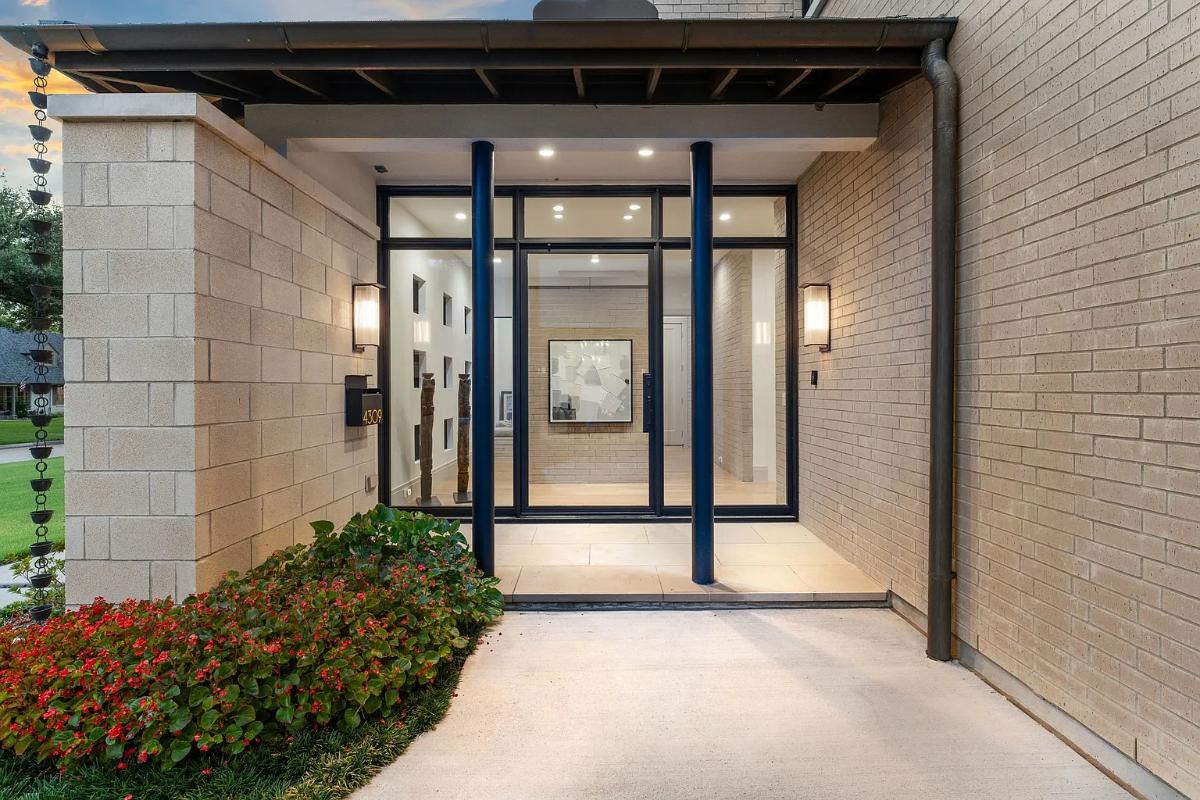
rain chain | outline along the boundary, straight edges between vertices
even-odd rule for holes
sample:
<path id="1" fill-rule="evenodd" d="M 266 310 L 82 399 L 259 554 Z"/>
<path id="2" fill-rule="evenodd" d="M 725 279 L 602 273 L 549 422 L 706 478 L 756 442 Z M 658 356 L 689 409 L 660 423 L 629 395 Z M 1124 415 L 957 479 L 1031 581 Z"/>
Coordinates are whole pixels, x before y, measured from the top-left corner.
<path id="1" fill-rule="evenodd" d="M 54 512 L 47 507 L 48 493 L 54 480 L 47 476 L 48 460 L 53 448 L 47 444 L 47 428 L 51 421 L 49 397 L 53 387 L 45 380 L 55 353 L 47 345 L 51 321 L 46 314 L 47 300 L 56 289 L 52 286 L 39 282 L 31 285 L 34 313 L 31 322 L 36 347 L 29 352 L 36 378 L 29 385 L 33 399 L 30 418 L 36 430 L 36 442 L 30 449 L 37 474 L 30 482 L 36 508 L 29 515 L 35 527 L 35 541 L 29 546 L 34 568 L 29 582 L 36 591 L 35 604 L 30 610 L 31 620 L 41 623 L 48 619 L 53 610 L 46 593 L 53 580 L 50 560 L 52 545 L 48 537 L 48 523 Z M 29 63 L 34 75 L 34 90 L 28 93 L 37 123 L 29 125 L 36 156 L 27 159 L 34 174 L 33 187 L 27 191 L 31 200 L 41 210 L 48 205 L 52 197 L 46 188 L 51 162 L 45 159 L 52 130 L 45 126 L 47 101 L 47 77 L 52 69 L 45 45 L 37 44 L 32 49 Z M 43 211 L 29 217 L 30 259 L 35 268 L 44 275 L 51 261 L 49 250 L 51 221 Z"/>

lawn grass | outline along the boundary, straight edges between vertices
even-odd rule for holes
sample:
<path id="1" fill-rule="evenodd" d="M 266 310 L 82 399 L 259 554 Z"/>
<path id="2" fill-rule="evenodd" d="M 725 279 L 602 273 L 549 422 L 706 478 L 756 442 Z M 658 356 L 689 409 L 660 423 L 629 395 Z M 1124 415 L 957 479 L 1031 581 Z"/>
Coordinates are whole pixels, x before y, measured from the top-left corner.
<path id="1" fill-rule="evenodd" d="M 190 758 L 169 772 L 150 766 L 119 773 L 112 765 L 92 767 L 61 778 L 50 770 L 16 758 L 6 751 L 0 754 L 0 800 L 120 800 L 130 795 L 134 800 L 339 800 L 364 784 L 403 753 L 416 736 L 434 727 L 444 717 L 458 684 L 464 661 L 474 648 L 474 644 L 441 669 L 434 683 L 411 694 L 391 720 L 365 724 L 350 734 L 331 729 L 299 734 L 291 743 L 259 747 L 223 761 L 215 758 Z"/>
<path id="2" fill-rule="evenodd" d="M 12 420 L 0 420 L 0 446 L 35 442 L 35 428 L 28 419 L 14 419 Z M 47 429 L 48 441 L 62 441 L 64 436 L 63 428 L 64 426 L 63 415 L 53 417 Z"/>
<path id="3" fill-rule="evenodd" d="M 37 477 L 33 460 L 8 464 L 0 464 L 0 563 L 6 563 L 16 557 L 27 555 L 29 543 L 33 540 L 34 527 L 28 515 L 33 508 L 33 494 L 29 484 L 30 479 Z M 54 483 L 48 496 L 47 507 L 54 510 L 54 514 L 48 525 L 50 539 L 61 547 L 64 541 L 64 513 L 63 458 L 57 457 L 47 460 L 48 468 L 46 475 L 54 479 Z"/>

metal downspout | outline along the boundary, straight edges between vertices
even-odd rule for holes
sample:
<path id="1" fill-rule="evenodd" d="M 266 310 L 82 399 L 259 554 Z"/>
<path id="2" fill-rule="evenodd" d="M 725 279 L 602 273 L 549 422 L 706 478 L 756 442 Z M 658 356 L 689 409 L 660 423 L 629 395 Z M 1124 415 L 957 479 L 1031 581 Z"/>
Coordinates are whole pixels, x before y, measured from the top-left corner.
<path id="1" fill-rule="evenodd" d="M 940 38 L 928 44 L 923 51 L 923 70 L 933 90 L 931 279 L 931 337 L 929 499 L 929 553 L 927 639 L 927 656 L 935 660 L 946 661 L 952 659 L 953 567 L 954 541 L 953 529 L 954 507 L 954 379 L 956 236 L 957 200 L 958 80 L 946 57 L 946 42 Z"/>

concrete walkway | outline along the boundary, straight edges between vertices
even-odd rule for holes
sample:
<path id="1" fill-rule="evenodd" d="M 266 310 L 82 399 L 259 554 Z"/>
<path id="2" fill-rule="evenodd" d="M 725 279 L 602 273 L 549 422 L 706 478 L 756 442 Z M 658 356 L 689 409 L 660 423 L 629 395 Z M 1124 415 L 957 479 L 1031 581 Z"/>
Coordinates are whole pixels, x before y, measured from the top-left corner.
<path id="1" fill-rule="evenodd" d="M 793 800 L 926 800 L 930 798 L 1128 800 L 1128 794 L 962 667 L 925 660 L 922 637 L 888 609 L 763 609 L 722 611 L 510 612 L 468 663 L 456 700 L 440 727 L 416 740 L 408 752 L 352 797 L 356 800 L 389 800 L 400 797 L 505 800 L 775 798 Z"/>
<path id="2" fill-rule="evenodd" d="M 30 444 L 23 444 L 10 446 L 0 447 L 0 464 L 11 463 L 15 463 L 32 460 L 32 456 L 29 451 Z M 61 442 L 54 446 L 50 458 L 65 456 L 65 447 Z"/>

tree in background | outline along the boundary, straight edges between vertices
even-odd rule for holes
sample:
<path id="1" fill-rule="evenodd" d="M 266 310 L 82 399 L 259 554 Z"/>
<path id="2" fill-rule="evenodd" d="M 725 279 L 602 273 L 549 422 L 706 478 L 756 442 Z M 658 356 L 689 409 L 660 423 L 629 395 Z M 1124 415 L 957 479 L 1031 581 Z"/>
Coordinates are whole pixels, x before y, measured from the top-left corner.
<path id="1" fill-rule="evenodd" d="M 28 330 L 33 312 L 32 297 L 29 287 L 36 282 L 58 287 L 62 286 L 62 209 L 51 205 L 41 209 L 30 201 L 25 191 L 10 186 L 0 173 L 0 325 L 14 330 Z M 30 244 L 31 234 L 26 220 L 44 213 L 51 219 L 50 241 L 42 248 L 32 248 Z M 62 331 L 62 298 L 58 291 L 45 300 L 45 312 L 52 320 L 53 330 Z M 28 254 L 31 249 L 41 249 L 51 254 L 51 261 L 44 271 L 33 266 Z"/>

